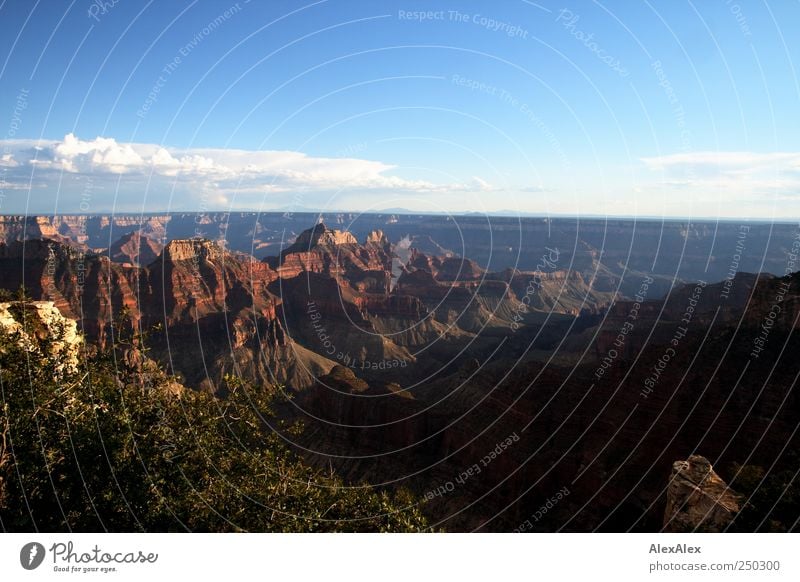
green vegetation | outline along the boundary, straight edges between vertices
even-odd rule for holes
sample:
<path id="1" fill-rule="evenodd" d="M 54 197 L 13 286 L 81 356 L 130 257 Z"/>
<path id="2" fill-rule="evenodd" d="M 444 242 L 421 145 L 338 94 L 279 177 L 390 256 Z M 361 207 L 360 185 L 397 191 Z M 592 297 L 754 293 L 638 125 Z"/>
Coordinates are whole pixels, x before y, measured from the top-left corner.
<path id="1" fill-rule="evenodd" d="M 785 470 L 774 471 L 767 475 L 764 468 L 756 465 L 733 465 L 733 472 L 736 476 L 729 486 L 742 495 L 747 502 L 733 523 L 731 530 L 743 532 L 782 532 L 797 531 L 800 526 L 800 458 L 795 454 L 790 454 L 788 459 L 784 462 Z"/>
<path id="2" fill-rule="evenodd" d="M 92 354 L 83 348 L 78 369 L 69 369 L 55 345 L 60 339 L 44 333 L 27 346 L 18 335 L 0 331 L 0 526 L 7 531 L 250 531 L 277 532 L 338 531 L 418 531 L 427 527 L 415 501 L 408 493 L 391 494 L 360 487 L 346 487 L 336 478 L 313 469 L 294 456 L 266 423 L 278 423 L 269 416 L 271 397 L 229 377 L 226 400 L 181 388 L 155 364 L 139 358 L 139 365 L 129 364 L 131 352 L 120 349 Z"/>

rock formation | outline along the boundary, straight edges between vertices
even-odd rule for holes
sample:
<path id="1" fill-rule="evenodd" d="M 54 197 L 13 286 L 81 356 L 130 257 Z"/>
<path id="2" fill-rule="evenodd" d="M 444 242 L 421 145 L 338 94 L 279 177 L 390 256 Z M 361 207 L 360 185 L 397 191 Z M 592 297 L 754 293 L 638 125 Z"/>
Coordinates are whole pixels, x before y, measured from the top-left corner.
<path id="1" fill-rule="evenodd" d="M 658 531 L 664 524 L 664 492 L 673 462 L 688 450 L 702 449 L 722 468 L 741 461 L 769 468 L 783 449 L 800 447 L 800 435 L 786 443 L 799 422 L 800 394 L 791 387 L 800 369 L 800 338 L 790 333 L 798 311 L 799 277 L 736 276 L 729 297 L 720 300 L 721 286 L 710 282 L 694 305 L 693 287 L 676 283 L 668 301 L 661 299 L 674 280 L 653 275 L 654 284 L 639 301 L 617 301 L 617 275 L 597 262 L 599 254 L 579 245 L 576 256 L 584 267 L 571 268 L 566 249 L 551 268 L 487 268 L 486 262 L 408 251 L 394 287 L 389 285 L 396 249 L 385 242 L 407 236 L 401 221 L 345 235 L 320 224 L 297 237 L 301 244 L 274 243 L 272 257 L 262 260 L 199 238 L 173 216 L 169 242 L 152 263 L 137 267 L 55 241 L 0 244 L 0 287 L 14 291 L 23 282 L 30 295 L 51 301 L 93 341 L 110 341 L 113 322 L 124 312 L 133 329 L 147 332 L 148 354 L 191 387 L 216 391 L 224 373 L 240 375 L 260 389 L 283 383 L 295 393 L 284 414 L 292 421 L 306 410 L 306 429 L 297 442 L 317 453 L 319 468 L 333 468 L 353 482 L 385 483 L 404 475 L 403 485 L 423 496 L 430 487 L 456 481 L 465 467 L 480 463 L 480 477 L 467 479 L 451 494 L 425 504 L 444 529 L 508 531 L 520 525 L 568 482 L 571 493 L 535 525 L 542 530 Z M 669 523 L 691 529 L 717 479 L 694 457 L 676 472 Z M 698 529 L 716 528 L 735 507 L 724 494 Z M 513 446 L 485 466 L 480 461 L 513 433 L 521 437 Z M 445 229 L 430 231 L 449 248 L 462 248 Z M 644 272 L 629 275 L 627 298 L 639 291 Z M 691 323 L 672 344 L 688 305 L 694 310 Z M 675 350 L 670 363 L 657 368 L 669 346 Z M 222 219 L 210 216 L 207 227 L 221 230 Z M 120 223 L 102 224 L 88 223 L 115 233 Z M 757 339 L 763 347 L 757 358 L 749 356 Z M 770 317 L 769 335 L 760 340 L 765 319 Z M 653 390 L 642 390 L 658 370 Z M 351 224 L 344 215 L 329 225 Z M 259 245 L 273 235 L 259 231 Z M 542 257 L 543 246 L 527 252 Z M 781 312 L 772 318 L 779 295 Z M 680 504 L 680 493 L 693 504 Z"/>
<path id="2" fill-rule="evenodd" d="M 60 365 L 74 371 L 79 363 L 80 348 L 83 343 L 83 338 L 78 332 L 76 322 L 63 316 L 52 301 L 35 301 L 31 302 L 10 302 L 0 303 L 0 330 L 13 337 L 18 337 L 17 341 L 26 349 L 31 349 L 34 339 L 51 339 L 50 347 L 51 353 L 46 355 L 59 356 L 63 363 Z M 31 363 L 37 366 L 37 361 Z"/>
<path id="3" fill-rule="evenodd" d="M 371 233 L 367 238 L 367 243 L 362 247 L 351 233 L 328 228 L 325 224 L 319 223 L 312 228 L 302 232 L 291 246 L 281 252 L 280 256 L 264 260 L 284 279 L 292 278 L 304 273 L 317 273 L 336 278 L 360 291 L 388 292 L 391 277 L 391 257 L 389 245 L 385 243 L 385 236 L 379 231 Z"/>
<path id="4" fill-rule="evenodd" d="M 106 346 L 122 313 L 133 329 L 151 333 L 148 341 L 152 356 L 167 366 L 170 372 L 181 375 L 189 386 L 215 391 L 226 372 L 239 373 L 256 383 L 266 385 L 289 383 L 299 388 L 312 384 L 316 375 L 326 373 L 334 364 L 325 358 L 294 344 L 285 332 L 276 312 L 280 299 L 269 292 L 268 286 L 278 276 L 266 264 L 249 257 L 227 252 L 211 241 L 199 239 L 183 239 L 171 241 L 147 268 L 114 263 L 106 256 L 89 253 L 51 241 L 31 241 L 0 245 L 0 268 L 4 274 L 0 286 L 13 291 L 23 285 L 32 296 L 52 301 L 66 316 L 78 321 L 79 327 L 91 341 Z"/>
<path id="5" fill-rule="evenodd" d="M 622 280 L 622 293 L 631 296 L 632 273 L 658 271 L 650 274 L 686 281 L 704 278 L 709 281 L 721 281 L 728 275 L 741 233 L 741 225 L 734 223 L 667 221 L 632 221 L 596 218 L 527 218 L 472 215 L 451 217 L 404 214 L 309 213 L 204 212 L 196 213 L 30 216 L 0 216 L 0 240 L 8 243 L 25 238 L 46 238 L 96 249 L 107 248 L 110 243 L 133 232 L 164 242 L 198 236 L 216 241 L 224 239 L 230 249 L 252 254 L 260 259 L 277 255 L 293 242 L 293 233 L 299 233 L 321 219 L 328 226 L 340 229 L 346 225 L 353 237 L 361 241 L 372 231 L 379 229 L 393 242 L 408 236 L 412 247 L 431 255 L 458 255 L 472 259 L 488 270 L 500 270 L 512 266 L 524 271 L 534 271 L 545 246 L 558 248 L 563 254 L 560 266 L 580 272 L 588 281 L 597 261 Z M 737 262 L 739 271 L 784 274 L 786 255 L 795 235 L 794 224 L 749 224 L 746 246 Z"/>
<path id="6" fill-rule="evenodd" d="M 163 245 L 156 241 L 146 236 L 142 235 L 139 230 L 125 235 L 109 247 L 108 254 L 112 262 L 138 266 L 146 266 L 153 262 L 161 252 Z"/>
<path id="7" fill-rule="evenodd" d="M 667 491 L 667 502 L 664 517 L 664 530 L 672 532 L 691 532 L 695 531 L 722 532 L 740 510 L 740 499 L 714 471 L 709 461 L 704 456 L 692 455 L 686 461 L 675 461 Z"/>
<path id="8" fill-rule="evenodd" d="M 388 238 L 383 231 L 379 229 L 375 229 L 368 234 L 365 241 L 365 245 L 377 245 L 381 247 L 386 247 L 390 242 Z"/>
<path id="9" fill-rule="evenodd" d="M 287 253 L 291 253 L 308 251 L 317 246 L 335 246 L 349 244 L 358 244 L 357 239 L 350 233 L 346 231 L 342 231 L 328 228 L 324 223 L 320 222 L 315 226 L 301 233 L 296 239 L 293 245 L 286 250 Z"/>
<path id="10" fill-rule="evenodd" d="M 159 325 L 161 330 L 150 338 L 154 352 L 189 384 L 213 390 L 225 372 L 241 372 L 260 384 L 286 383 L 298 389 L 311 385 L 318 373 L 327 373 L 335 363 L 360 366 L 367 375 L 373 366 L 386 367 L 386 362 L 407 364 L 416 361 L 412 351 L 436 343 L 446 361 L 446 351 L 486 329 L 508 330 L 529 317 L 531 310 L 575 311 L 568 301 L 596 307 L 609 299 L 586 286 L 580 276 L 568 277 L 550 273 L 535 275 L 541 284 L 525 309 L 520 309 L 532 272 L 486 272 L 474 260 L 430 256 L 415 251 L 394 287 L 391 282 L 394 256 L 388 238 L 380 229 L 369 232 L 362 246 L 352 234 L 318 224 L 300 234 L 279 256 L 261 261 L 243 253 L 229 251 L 209 239 L 175 237 L 163 248 L 138 232 L 128 233 L 105 253 L 97 254 L 55 241 L 37 240 L 0 245 L 0 266 L 7 275 L 0 284 L 11 291 L 24 284 L 35 297 L 53 301 L 65 315 L 80 321 L 80 330 L 102 345 L 112 336 L 114 322 L 123 311 L 132 326 L 143 331 Z M 387 372 L 393 381 L 400 379 L 399 369 Z M 476 347 L 487 343 L 479 338 Z M 307 312 L 313 303 L 315 314 Z"/>

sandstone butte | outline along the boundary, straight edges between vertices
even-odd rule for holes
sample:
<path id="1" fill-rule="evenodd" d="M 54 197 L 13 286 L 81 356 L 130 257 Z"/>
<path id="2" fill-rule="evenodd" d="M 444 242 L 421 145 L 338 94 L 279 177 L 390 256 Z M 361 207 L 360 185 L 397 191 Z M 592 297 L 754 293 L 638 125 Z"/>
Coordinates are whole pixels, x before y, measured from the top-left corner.
<path id="1" fill-rule="evenodd" d="M 667 493 L 667 501 L 664 517 L 664 530 L 671 532 L 686 532 L 695 531 L 722 532 L 740 510 L 740 496 L 730 489 L 725 482 L 717 475 L 708 459 L 699 455 L 692 455 L 686 460 L 674 462 Z"/>

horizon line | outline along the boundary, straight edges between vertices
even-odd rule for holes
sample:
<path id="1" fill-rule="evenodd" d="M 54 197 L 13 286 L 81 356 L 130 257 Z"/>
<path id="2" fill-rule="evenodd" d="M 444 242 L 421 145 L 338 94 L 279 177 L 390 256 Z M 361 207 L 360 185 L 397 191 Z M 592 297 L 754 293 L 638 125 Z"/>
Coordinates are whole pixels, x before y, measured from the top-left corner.
<path id="1" fill-rule="evenodd" d="M 553 213 L 549 214 L 521 213 L 500 210 L 487 212 L 465 211 L 452 213 L 416 211 L 407 209 L 390 209 L 382 211 L 363 211 L 336 209 L 332 210 L 323 210 L 301 209 L 297 210 L 283 209 L 258 210 L 252 209 L 203 210 L 184 210 L 105 212 L 19 213 L 7 212 L 0 212 L 0 217 L 22 217 L 27 219 L 38 217 L 83 216 L 87 217 L 180 215 L 184 214 L 207 215 L 233 214 L 238 213 L 264 215 L 305 215 L 321 217 L 327 214 L 345 214 L 387 216 L 399 215 L 404 216 L 457 217 L 471 218 L 478 217 L 498 218 L 578 220 L 583 219 L 598 220 L 651 221 L 674 222 L 684 221 L 705 222 L 746 222 L 760 224 L 785 224 L 800 223 L 800 217 L 777 218 L 749 217 L 668 216 L 646 215 L 623 215 Z"/>

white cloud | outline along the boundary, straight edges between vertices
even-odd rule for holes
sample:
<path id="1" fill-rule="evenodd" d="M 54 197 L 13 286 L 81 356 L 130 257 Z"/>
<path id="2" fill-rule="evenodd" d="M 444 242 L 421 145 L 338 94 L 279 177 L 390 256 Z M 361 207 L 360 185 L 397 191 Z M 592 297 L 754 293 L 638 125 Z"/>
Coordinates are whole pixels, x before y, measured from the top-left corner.
<path id="1" fill-rule="evenodd" d="M 469 191 L 475 192 L 492 190 L 491 185 L 477 176 L 468 184 L 438 184 L 422 180 L 409 180 L 390 174 L 397 167 L 382 162 L 362 159 L 313 157 L 294 151 L 259 151 L 199 148 L 184 149 L 168 148 L 155 144 L 121 143 L 112 138 L 98 137 L 92 140 L 83 140 L 69 133 L 62 141 L 32 141 L 18 140 L 5 142 L 5 151 L 12 151 L 0 160 L 0 164 L 11 167 L 34 166 L 39 177 L 49 172 L 56 176 L 62 173 L 81 176 L 120 176 L 129 181 L 142 181 L 155 177 L 200 185 L 204 190 L 215 189 L 218 199 L 225 199 L 226 194 L 270 193 L 298 191 L 381 190 L 415 193 Z"/>
<path id="2" fill-rule="evenodd" d="M 477 176 L 473 176 L 472 181 L 473 188 L 478 191 L 486 192 L 493 191 L 494 187 L 490 184 L 481 178 Z"/>
<path id="3" fill-rule="evenodd" d="M 800 195 L 800 153 L 788 152 L 762 153 L 746 152 L 694 152 L 642 158 L 641 160 L 649 170 L 659 175 L 657 185 L 672 189 L 688 190 L 706 196 L 722 192 L 741 200 L 764 200 L 771 197 L 787 198 Z"/>
<path id="4" fill-rule="evenodd" d="M 651 169 L 663 169 L 691 167 L 722 170 L 724 169 L 792 167 L 796 169 L 800 168 L 800 153 L 780 152 L 770 153 L 735 152 L 694 152 L 642 158 L 643 162 Z"/>
<path id="5" fill-rule="evenodd" d="M 14 167 L 18 166 L 18 162 L 15 161 L 12 154 L 5 154 L 0 157 L 0 167 L 6 167 L 4 168 Z"/>

